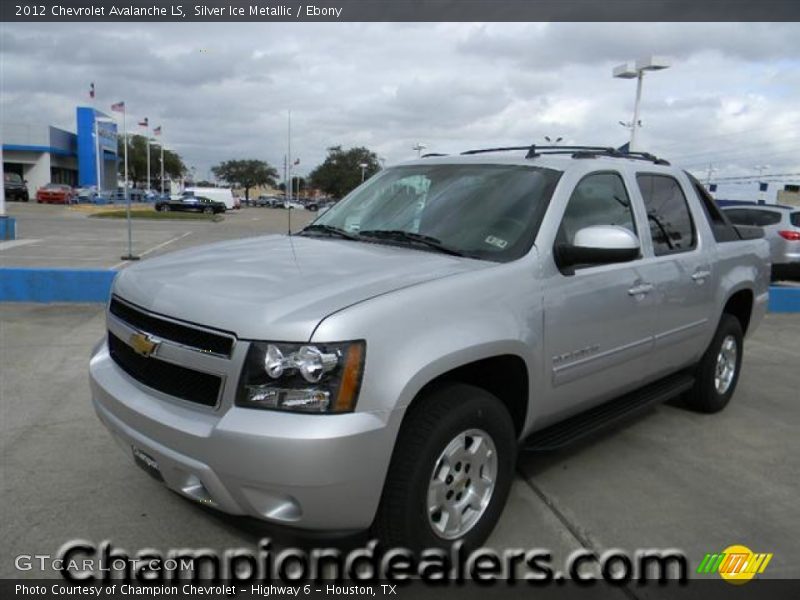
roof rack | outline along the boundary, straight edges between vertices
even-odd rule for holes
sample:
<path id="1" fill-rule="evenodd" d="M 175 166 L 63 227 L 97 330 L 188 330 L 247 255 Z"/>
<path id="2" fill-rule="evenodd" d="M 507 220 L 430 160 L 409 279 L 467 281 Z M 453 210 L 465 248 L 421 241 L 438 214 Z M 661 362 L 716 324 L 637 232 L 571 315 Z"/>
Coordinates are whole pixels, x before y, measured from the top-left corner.
<path id="1" fill-rule="evenodd" d="M 542 155 L 571 155 L 573 159 L 595 158 L 600 156 L 648 161 L 660 165 L 670 166 L 669 162 L 646 152 L 630 152 L 611 147 L 595 146 L 538 146 L 534 144 L 529 146 L 515 146 L 468 150 L 461 153 L 463 155 L 472 155 L 485 153 L 526 150 L 526 159 L 535 158 Z"/>
<path id="2" fill-rule="evenodd" d="M 426 158 L 441 157 L 448 156 L 447 154 L 441 153 L 426 153 L 421 156 L 421 158 Z"/>

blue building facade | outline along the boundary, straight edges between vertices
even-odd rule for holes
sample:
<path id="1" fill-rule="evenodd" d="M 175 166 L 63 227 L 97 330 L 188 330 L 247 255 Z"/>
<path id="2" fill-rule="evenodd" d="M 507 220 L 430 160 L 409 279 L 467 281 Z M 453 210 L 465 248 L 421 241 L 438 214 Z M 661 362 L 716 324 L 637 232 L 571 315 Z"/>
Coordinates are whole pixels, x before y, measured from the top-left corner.
<path id="1" fill-rule="evenodd" d="M 94 186 L 101 190 L 112 190 L 117 188 L 117 126 L 113 119 L 106 114 L 89 107 L 78 107 L 76 112 L 77 134 L 78 182 L 81 187 Z"/>

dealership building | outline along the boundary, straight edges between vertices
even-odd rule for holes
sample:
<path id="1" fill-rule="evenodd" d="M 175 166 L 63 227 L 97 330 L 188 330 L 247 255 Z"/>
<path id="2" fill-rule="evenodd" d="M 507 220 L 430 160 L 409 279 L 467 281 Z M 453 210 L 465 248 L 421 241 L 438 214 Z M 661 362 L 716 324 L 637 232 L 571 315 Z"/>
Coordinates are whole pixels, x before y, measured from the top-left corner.
<path id="1" fill-rule="evenodd" d="M 112 190 L 117 188 L 117 127 L 115 121 L 106 114 L 89 107 L 76 107 L 76 133 L 50 125 L 33 123 L 2 123 L 0 137 L 2 141 L 4 173 L 16 173 L 26 180 L 30 197 L 34 198 L 37 189 L 48 183 L 60 183 L 78 187 L 96 187 L 101 190 Z"/>

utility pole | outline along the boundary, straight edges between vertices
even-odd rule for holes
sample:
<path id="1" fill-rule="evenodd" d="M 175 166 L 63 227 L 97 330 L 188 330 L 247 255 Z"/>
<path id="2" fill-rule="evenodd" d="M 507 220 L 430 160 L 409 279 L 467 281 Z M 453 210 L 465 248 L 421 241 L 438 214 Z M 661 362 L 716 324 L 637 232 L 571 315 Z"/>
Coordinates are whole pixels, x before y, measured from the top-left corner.
<path id="1" fill-rule="evenodd" d="M 413 150 L 417 151 L 418 157 L 419 158 L 421 158 L 422 149 L 423 150 L 427 148 L 427 146 L 426 145 L 420 142 L 419 142 L 413 146 L 412 149 Z"/>
<path id="2" fill-rule="evenodd" d="M 710 187 L 712 174 L 718 169 L 714 168 L 713 164 L 709 164 L 707 173 L 706 184 L 706 185 Z"/>

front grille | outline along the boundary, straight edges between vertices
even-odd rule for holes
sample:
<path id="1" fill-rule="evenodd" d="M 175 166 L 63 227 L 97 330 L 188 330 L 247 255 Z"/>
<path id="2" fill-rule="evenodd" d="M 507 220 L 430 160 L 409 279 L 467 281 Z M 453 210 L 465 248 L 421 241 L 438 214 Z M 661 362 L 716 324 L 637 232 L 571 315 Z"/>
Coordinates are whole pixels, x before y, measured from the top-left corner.
<path id="1" fill-rule="evenodd" d="M 215 406 L 220 392 L 222 381 L 220 377 L 137 354 L 132 348 L 109 331 L 108 336 L 109 351 L 112 358 L 128 375 L 145 385 L 165 394 L 207 406 Z"/>
<path id="2" fill-rule="evenodd" d="M 202 351 L 230 357 L 234 341 L 234 337 L 214 333 L 187 326 L 153 316 L 120 301 L 116 298 L 112 298 L 109 309 L 112 314 L 133 327 L 157 337 L 175 342 Z"/>

